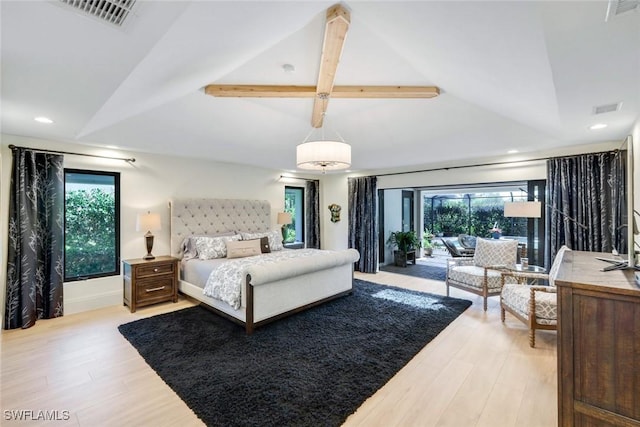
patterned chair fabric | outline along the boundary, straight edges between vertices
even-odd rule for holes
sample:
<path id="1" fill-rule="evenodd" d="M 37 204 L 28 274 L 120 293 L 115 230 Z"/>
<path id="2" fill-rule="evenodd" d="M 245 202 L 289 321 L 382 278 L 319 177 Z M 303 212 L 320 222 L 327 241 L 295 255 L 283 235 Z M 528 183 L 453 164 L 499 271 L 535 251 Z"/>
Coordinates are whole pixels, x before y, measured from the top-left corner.
<path id="1" fill-rule="evenodd" d="M 451 286 L 483 296 L 484 310 L 487 311 L 487 297 L 494 295 L 500 295 L 503 283 L 503 278 L 499 269 L 510 268 L 515 268 L 516 263 L 518 242 L 514 240 L 503 240 L 478 238 L 473 258 L 449 260 L 448 265 L 446 282 L 448 295 Z"/>
<path id="2" fill-rule="evenodd" d="M 508 273 L 503 273 L 503 278 L 512 277 L 516 279 L 518 283 L 514 284 L 503 284 L 501 296 L 501 317 L 504 323 L 506 310 L 529 326 L 529 342 L 531 347 L 535 347 L 535 329 L 557 330 L 557 297 L 555 285 L 555 281 L 565 252 L 570 251 L 567 246 L 563 246 L 558 252 L 548 274 L 520 272 Z M 542 286 L 521 284 L 523 278 L 525 281 L 531 279 L 536 280 L 545 279 L 549 281 L 549 286 Z"/>

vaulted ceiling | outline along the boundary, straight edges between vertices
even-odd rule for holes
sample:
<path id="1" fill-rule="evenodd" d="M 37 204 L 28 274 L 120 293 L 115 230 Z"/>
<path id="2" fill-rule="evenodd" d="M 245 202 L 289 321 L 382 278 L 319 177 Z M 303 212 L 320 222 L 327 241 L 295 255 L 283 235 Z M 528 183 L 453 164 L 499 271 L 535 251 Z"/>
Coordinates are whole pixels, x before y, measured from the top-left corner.
<path id="1" fill-rule="evenodd" d="M 317 85 L 327 9 L 336 2 L 212 1 L 138 1 L 123 27 L 114 27 L 70 9 L 59 1 L 1 1 L 1 61 L 2 133 L 128 149 L 285 169 L 295 169 L 295 148 L 310 131 L 314 98 L 211 97 L 203 92 L 206 85 Z M 325 129 L 338 132 L 352 146 L 353 170 L 394 168 L 445 162 L 460 163 L 517 150 L 522 153 L 598 142 L 623 140 L 640 115 L 640 10 L 607 17 L 608 1 L 491 2 L 465 1 L 353 1 L 340 4 L 350 12 L 350 24 L 335 77 L 335 86 L 436 86 L 441 94 L 432 99 L 331 98 L 326 110 Z M 617 111 L 594 115 L 594 106 L 622 103 Z M 49 116 L 55 123 L 47 125 L 33 121 L 36 116 Z M 602 122 L 609 126 L 594 132 L 589 126 Z"/>

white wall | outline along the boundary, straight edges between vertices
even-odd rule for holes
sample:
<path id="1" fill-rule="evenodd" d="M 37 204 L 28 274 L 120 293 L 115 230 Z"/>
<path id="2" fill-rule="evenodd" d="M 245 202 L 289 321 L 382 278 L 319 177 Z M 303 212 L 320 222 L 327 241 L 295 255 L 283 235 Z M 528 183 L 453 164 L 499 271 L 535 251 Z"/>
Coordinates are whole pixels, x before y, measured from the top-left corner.
<path id="1" fill-rule="evenodd" d="M 503 163 L 484 166 L 478 166 L 462 168 L 455 168 L 446 170 L 447 164 L 433 165 L 423 168 L 417 167 L 412 170 L 443 168 L 443 170 L 437 170 L 421 172 L 384 175 L 378 174 L 378 189 L 403 188 L 484 183 L 489 183 L 546 179 L 546 164 L 545 160 L 522 161 L 530 159 L 536 159 L 590 152 L 606 151 L 619 148 L 622 141 L 611 142 L 570 147 L 544 152 L 530 153 L 526 156 L 519 156 L 515 155 L 501 158 L 481 159 L 470 164 Z"/>
<path id="2" fill-rule="evenodd" d="M 97 149 L 71 144 L 7 135 L 2 135 L 0 146 L 0 174 L 2 178 L 0 189 L 0 233 L 2 240 L 0 247 L 1 262 L 0 273 L 2 309 L 3 313 L 6 281 L 8 206 L 12 156 L 8 144 L 19 146 L 124 157 L 136 157 L 134 163 L 70 155 L 65 155 L 64 166 L 70 168 L 113 171 L 121 173 L 121 259 L 139 258 L 146 254 L 143 234 L 135 230 L 136 214 L 148 210 L 161 214 L 162 230 L 155 233 L 153 255 L 170 254 L 170 214 L 168 201 L 176 197 L 229 198 L 269 200 L 272 208 L 272 226 L 276 228 L 276 216 L 284 207 L 284 183 L 278 179 L 282 171 L 195 159 Z M 69 314 L 105 306 L 122 304 L 122 276 L 114 276 L 64 284 L 65 313 Z M 335 225 L 329 221 L 328 210 L 321 212 L 321 225 L 323 232 L 323 248 L 347 248 L 347 220 L 346 179 L 342 176 L 328 179 L 326 185 L 320 176 L 313 177 L 321 179 L 321 200 L 341 204 L 343 208 L 343 221 Z M 335 197 L 327 194 L 333 191 L 337 193 Z"/>
<path id="3" fill-rule="evenodd" d="M 321 245 L 323 249 L 328 249 L 332 250 L 345 249 L 348 247 L 348 185 L 346 176 L 342 174 L 336 174 L 334 175 L 324 175 L 320 185 L 321 192 L 320 199 L 321 239 Z M 336 222 L 331 222 L 331 215 L 328 209 L 328 206 L 335 203 L 341 207 L 340 221 Z"/>
<path id="4" fill-rule="evenodd" d="M 398 231 L 402 231 L 402 190 L 392 190 L 384 190 L 384 229 L 385 235 L 383 240 L 384 244 L 385 261 L 384 264 L 390 264 L 394 263 L 393 249 L 386 244 L 387 240 L 392 232 Z"/>

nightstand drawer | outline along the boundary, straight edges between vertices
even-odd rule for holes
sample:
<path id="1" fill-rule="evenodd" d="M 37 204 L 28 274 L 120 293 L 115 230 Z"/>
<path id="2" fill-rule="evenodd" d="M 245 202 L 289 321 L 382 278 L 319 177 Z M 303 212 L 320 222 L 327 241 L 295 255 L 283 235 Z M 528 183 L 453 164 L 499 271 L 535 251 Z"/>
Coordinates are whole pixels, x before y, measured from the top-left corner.
<path id="1" fill-rule="evenodd" d="M 157 275 L 171 273 L 169 274 L 174 274 L 174 263 L 163 263 L 159 264 L 146 266 L 138 266 L 135 270 L 135 274 L 136 278 L 152 277 Z"/>
<path id="2" fill-rule="evenodd" d="M 136 282 L 136 294 L 138 302 L 143 302 L 149 299 L 172 297 L 174 290 L 174 282 L 173 277 L 161 277 L 156 279 L 144 279 Z"/>

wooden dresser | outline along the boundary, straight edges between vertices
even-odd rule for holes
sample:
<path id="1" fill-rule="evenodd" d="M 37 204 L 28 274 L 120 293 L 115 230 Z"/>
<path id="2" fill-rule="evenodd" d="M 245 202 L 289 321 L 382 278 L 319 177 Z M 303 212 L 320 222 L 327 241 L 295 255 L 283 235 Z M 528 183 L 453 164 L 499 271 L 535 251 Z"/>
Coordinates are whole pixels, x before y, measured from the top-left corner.
<path id="1" fill-rule="evenodd" d="M 178 302 L 178 285 L 179 259 L 168 256 L 159 256 L 152 260 L 132 259 L 123 261 L 123 304 L 129 306 L 131 312 L 135 312 L 138 307 L 144 306 L 161 302 L 169 301 Z"/>
<path id="2" fill-rule="evenodd" d="M 599 426 L 640 426 L 640 288 L 635 284 L 633 270 L 601 272 L 600 269 L 607 264 L 594 258 L 598 256 L 611 258 L 611 254 L 602 254 L 590 252 L 573 251 L 565 253 L 556 283 L 558 290 L 558 426 Z"/>

